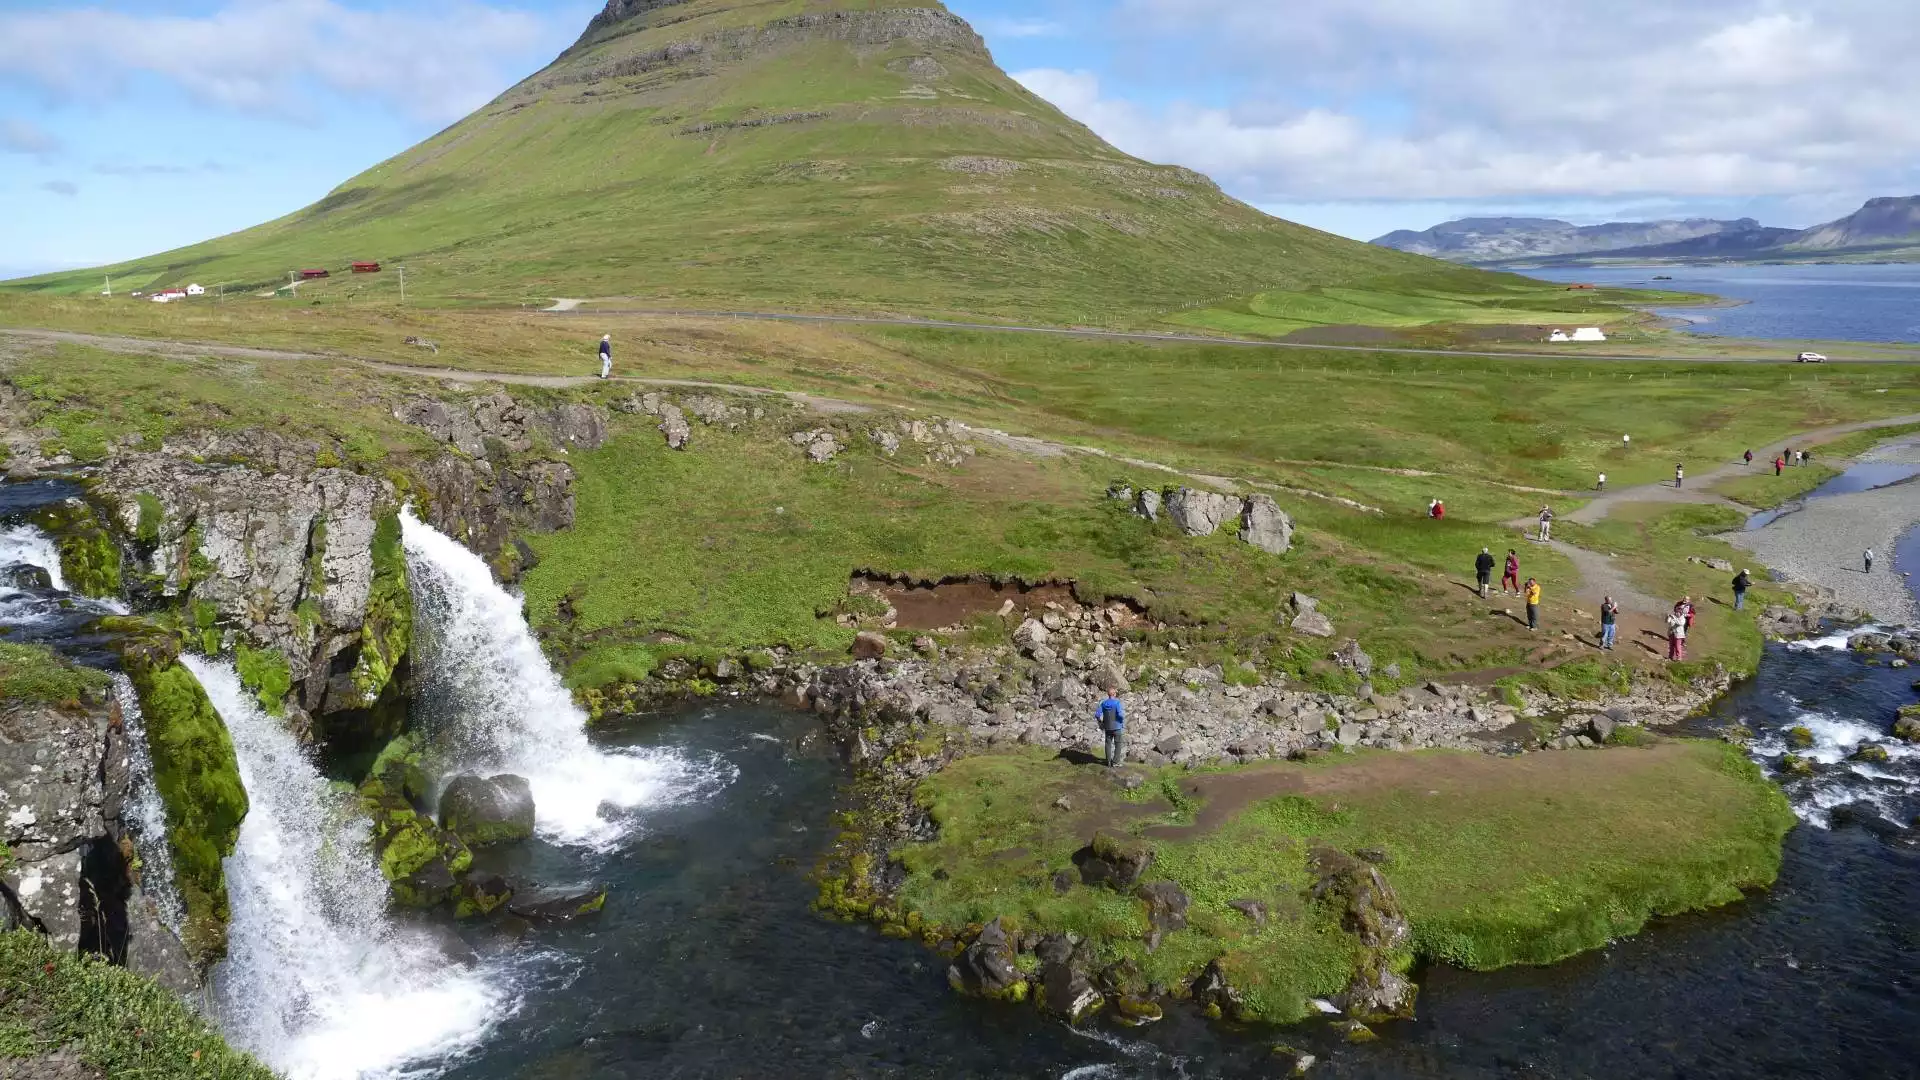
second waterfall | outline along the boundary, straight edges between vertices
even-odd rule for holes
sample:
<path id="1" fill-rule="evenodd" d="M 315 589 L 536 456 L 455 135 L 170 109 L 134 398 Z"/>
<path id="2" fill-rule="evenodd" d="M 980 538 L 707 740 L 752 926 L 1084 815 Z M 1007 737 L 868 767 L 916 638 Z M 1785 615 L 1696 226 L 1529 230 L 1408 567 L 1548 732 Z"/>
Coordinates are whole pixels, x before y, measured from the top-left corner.
<path id="1" fill-rule="evenodd" d="M 587 737 L 587 718 L 553 671 L 523 617 L 520 601 L 498 585 L 481 558 L 408 512 L 402 514 L 403 539 L 416 607 L 415 716 L 431 734 L 442 777 L 463 771 L 515 773 L 532 785 L 538 834 L 551 842 L 599 848 L 611 846 L 629 827 L 628 812 L 675 796 L 683 797 L 732 778 L 724 762 L 693 762 L 663 751 L 599 749 Z"/>

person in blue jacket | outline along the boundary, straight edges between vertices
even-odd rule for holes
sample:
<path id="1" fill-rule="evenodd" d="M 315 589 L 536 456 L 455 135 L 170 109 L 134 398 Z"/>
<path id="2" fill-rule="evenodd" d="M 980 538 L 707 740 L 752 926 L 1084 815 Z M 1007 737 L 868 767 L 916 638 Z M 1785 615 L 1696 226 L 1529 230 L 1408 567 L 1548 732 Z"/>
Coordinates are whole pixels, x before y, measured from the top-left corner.
<path id="1" fill-rule="evenodd" d="M 1118 767 L 1124 755 L 1124 741 L 1125 719 L 1124 707 L 1116 692 L 1110 691 L 1098 707 L 1097 718 L 1105 737 L 1105 758 L 1107 767 Z"/>
<path id="2" fill-rule="evenodd" d="M 606 379 L 611 377 L 611 344 L 610 335 L 603 335 L 598 351 L 601 364 L 600 379 Z"/>

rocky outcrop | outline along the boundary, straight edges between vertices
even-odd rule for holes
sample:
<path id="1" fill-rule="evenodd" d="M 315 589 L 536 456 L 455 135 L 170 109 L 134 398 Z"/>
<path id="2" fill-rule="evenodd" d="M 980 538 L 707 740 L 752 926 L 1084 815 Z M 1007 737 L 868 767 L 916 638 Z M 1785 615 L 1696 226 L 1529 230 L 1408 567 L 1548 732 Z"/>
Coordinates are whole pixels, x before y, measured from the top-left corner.
<path id="1" fill-rule="evenodd" d="M 833 460 L 842 449 L 834 432 L 823 429 L 794 432 L 789 438 L 794 445 L 802 447 L 808 460 L 816 464 L 824 464 Z"/>
<path id="2" fill-rule="evenodd" d="M 222 651 L 222 629 L 276 651 L 285 661 L 298 723 L 312 714 L 367 708 L 367 692 L 333 693 L 353 686 L 332 681 L 360 667 L 363 633 L 376 582 L 374 543 L 378 523 L 397 509 L 396 496 L 388 483 L 337 468 L 314 468 L 310 456 L 290 472 L 265 472 L 248 465 L 202 463 L 190 443 L 151 453 L 118 454 L 100 471 L 94 490 L 116 509 L 115 528 L 133 555 L 140 583 L 133 591 L 195 612 L 194 625 L 212 635 L 203 644 L 208 652 Z M 391 641 L 391 625 L 382 628 L 389 651 L 405 652 L 405 641 Z M 384 686 L 361 670 L 360 685 L 377 693 Z"/>
<path id="3" fill-rule="evenodd" d="M 952 963 L 948 970 L 948 982 L 956 990 L 970 995 L 995 999 L 1023 1000 L 1029 991 L 1026 981 L 1016 964 L 1013 944 L 998 917 L 984 926 L 975 938 Z"/>
<path id="4" fill-rule="evenodd" d="M 469 401 L 447 401 L 423 397 L 410 398 L 394 409 L 395 418 L 420 428 L 437 441 L 448 444 L 469 457 L 496 459 L 540 449 L 598 449 L 608 437 L 604 410 L 575 402 L 548 406 L 528 406 L 502 391 L 477 396 Z"/>
<path id="5" fill-rule="evenodd" d="M 1108 489 L 1109 498 L 1132 498 L 1134 513 L 1150 521 L 1157 521 L 1162 511 L 1188 537 L 1211 536 L 1230 521 L 1238 521 L 1238 538 L 1243 542 L 1272 554 L 1284 554 L 1290 550 L 1294 533 L 1294 521 L 1269 494 L 1259 493 L 1246 496 L 1236 496 L 1182 486 L 1167 489 L 1163 492 L 1146 489 L 1136 493 L 1123 486 L 1117 485 Z"/>
<path id="6" fill-rule="evenodd" d="M 1353 936 L 1360 949 L 1355 973 L 1339 1003 L 1348 1014 L 1365 1020 L 1410 1015 L 1416 988 L 1400 971 L 1405 968 L 1413 931 L 1394 890 L 1375 863 L 1322 844 L 1309 853 L 1309 868 L 1317 877 L 1310 894 L 1315 901 L 1330 905 L 1337 911 L 1342 929 Z"/>
<path id="7" fill-rule="evenodd" d="M 0 864 L 0 923 L 39 931 L 61 950 L 94 953 L 145 974 L 176 992 L 190 992 L 199 982 L 183 946 L 167 928 L 142 883 L 131 832 L 132 776 L 129 737 L 120 706 L 107 689 L 101 687 L 70 703 L 11 700 L 0 707 L 0 837 L 11 856 Z"/>

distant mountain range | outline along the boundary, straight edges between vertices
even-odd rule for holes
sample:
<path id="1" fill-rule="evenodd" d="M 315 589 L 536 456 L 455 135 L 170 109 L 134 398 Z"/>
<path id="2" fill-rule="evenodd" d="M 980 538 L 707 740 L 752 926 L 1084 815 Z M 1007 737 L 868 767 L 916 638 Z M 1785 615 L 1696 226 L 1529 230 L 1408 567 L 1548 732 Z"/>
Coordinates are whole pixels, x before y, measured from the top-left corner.
<path id="1" fill-rule="evenodd" d="M 1920 197 L 1874 198 L 1848 217 L 1803 230 L 1763 226 L 1751 218 L 1723 220 L 1701 218 L 1579 226 L 1553 219 L 1506 217 L 1456 219 L 1423 231 L 1399 230 L 1371 241 L 1383 247 L 1474 265 L 1526 263 L 1576 264 L 1606 261 L 1806 261 L 1842 258 L 1855 260 L 1920 261 Z"/>

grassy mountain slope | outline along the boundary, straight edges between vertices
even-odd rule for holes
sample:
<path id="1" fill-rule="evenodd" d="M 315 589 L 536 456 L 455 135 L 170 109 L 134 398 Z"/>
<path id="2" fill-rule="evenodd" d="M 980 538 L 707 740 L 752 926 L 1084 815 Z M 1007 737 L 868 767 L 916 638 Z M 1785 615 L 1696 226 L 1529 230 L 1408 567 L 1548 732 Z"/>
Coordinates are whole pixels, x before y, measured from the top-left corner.
<path id="1" fill-rule="evenodd" d="M 448 302 L 627 296 L 665 303 L 952 314 L 1114 324 L 1262 292 L 1331 285 L 1480 289 L 1499 279 L 1287 224 L 1225 196 L 1204 176 L 1126 156 L 1005 76 L 968 25 L 936 5 L 907 8 L 889 0 L 614 0 L 578 43 L 548 67 L 428 141 L 349 180 L 310 208 L 243 232 L 110 268 L 118 286 L 282 284 L 289 270 L 371 258 L 408 265 L 410 294 Z M 14 287 L 76 293 L 98 288 L 98 271 L 33 278 Z"/>

